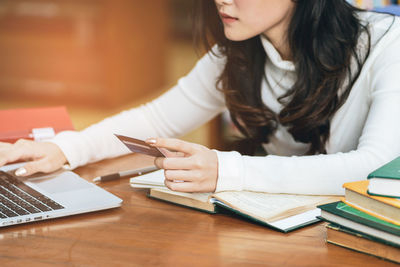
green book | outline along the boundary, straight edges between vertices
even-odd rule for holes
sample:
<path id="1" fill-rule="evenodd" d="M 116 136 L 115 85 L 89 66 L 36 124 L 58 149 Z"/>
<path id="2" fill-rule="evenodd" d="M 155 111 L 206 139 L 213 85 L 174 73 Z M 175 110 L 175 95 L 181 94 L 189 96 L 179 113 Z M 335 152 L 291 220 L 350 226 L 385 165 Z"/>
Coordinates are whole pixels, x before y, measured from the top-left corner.
<path id="1" fill-rule="evenodd" d="M 365 233 L 342 226 L 334 223 L 330 223 L 325 227 L 327 228 L 342 232 L 348 234 L 360 237 L 366 239 L 376 242 L 377 242 L 390 246 L 397 248 L 400 248 L 400 245 L 393 243 L 381 238 L 372 236 Z"/>
<path id="2" fill-rule="evenodd" d="M 336 224 L 331 223 L 326 226 L 326 242 L 342 247 L 360 252 L 398 263 L 400 263 L 400 245 L 395 244 L 382 239 L 371 236 L 364 233 L 341 226 Z"/>
<path id="3" fill-rule="evenodd" d="M 342 202 L 338 201 L 340 202 L 335 202 L 318 206 L 321 210 L 321 214 L 320 218 L 323 220 L 363 233 L 376 238 L 382 239 L 397 245 L 400 245 L 400 225 L 393 224 L 377 218 L 361 211 L 351 207 Z"/>
<path id="4" fill-rule="evenodd" d="M 400 157 L 398 157 L 386 164 L 369 174 L 367 178 L 369 179 L 368 193 L 372 195 L 382 196 L 387 197 L 400 197 Z"/>

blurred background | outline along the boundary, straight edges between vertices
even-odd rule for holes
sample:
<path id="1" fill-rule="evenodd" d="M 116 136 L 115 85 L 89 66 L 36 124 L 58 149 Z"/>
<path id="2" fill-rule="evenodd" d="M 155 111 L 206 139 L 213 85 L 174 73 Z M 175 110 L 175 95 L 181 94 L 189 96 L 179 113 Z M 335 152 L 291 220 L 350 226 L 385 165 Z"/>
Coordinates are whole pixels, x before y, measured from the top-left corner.
<path id="1" fill-rule="evenodd" d="M 0 109 L 66 105 L 76 130 L 80 130 L 106 117 L 149 101 L 158 96 L 174 85 L 179 78 L 187 74 L 195 64 L 199 57 L 195 52 L 192 42 L 191 13 L 194 0 L 0 0 Z M 212 148 L 224 148 L 233 130 L 225 113 L 223 118 L 218 118 L 182 138 L 186 140 L 203 144 Z M 400 6 L 393 4 L 399 0 L 373 1 L 380 4 L 376 6 L 370 1 L 349 1 L 359 6 L 400 15 Z"/>
<path id="2" fill-rule="evenodd" d="M 66 105 L 76 130 L 81 130 L 91 124 L 120 111 L 137 106 L 156 97 L 175 84 L 178 79 L 189 72 L 198 58 L 193 48 L 191 36 L 191 18 L 192 0 L 187 0 L 0 0 L 0 109 L 43 106 Z M 218 124 L 215 120 L 182 138 L 216 148 L 218 140 L 216 128 Z"/>

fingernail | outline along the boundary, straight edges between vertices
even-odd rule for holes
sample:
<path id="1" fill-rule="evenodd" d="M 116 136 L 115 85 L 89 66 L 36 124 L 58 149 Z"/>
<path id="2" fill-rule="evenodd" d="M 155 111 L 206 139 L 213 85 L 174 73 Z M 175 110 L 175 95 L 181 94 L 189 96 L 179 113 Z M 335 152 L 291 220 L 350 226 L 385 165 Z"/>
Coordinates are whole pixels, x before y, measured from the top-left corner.
<path id="1" fill-rule="evenodd" d="M 15 175 L 20 176 L 21 176 L 27 173 L 27 170 L 23 167 L 20 168 L 15 171 Z"/>
<path id="2" fill-rule="evenodd" d="M 150 138 L 146 140 L 147 143 L 152 144 L 156 144 L 157 140 L 154 138 Z"/>

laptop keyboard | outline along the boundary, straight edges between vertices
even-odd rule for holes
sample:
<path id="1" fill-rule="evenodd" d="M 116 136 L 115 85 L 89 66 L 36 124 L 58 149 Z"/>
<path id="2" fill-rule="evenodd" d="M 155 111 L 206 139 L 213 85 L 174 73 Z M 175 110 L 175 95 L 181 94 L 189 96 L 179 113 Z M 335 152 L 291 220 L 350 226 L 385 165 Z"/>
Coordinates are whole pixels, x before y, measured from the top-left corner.
<path id="1" fill-rule="evenodd" d="M 27 185 L 11 175 L 4 172 L 0 171 L 0 218 L 16 217 L 22 215 L 34 214 L 54 210 L 63 209 L 64 207 L 56 202 L 45 196 Z"/>

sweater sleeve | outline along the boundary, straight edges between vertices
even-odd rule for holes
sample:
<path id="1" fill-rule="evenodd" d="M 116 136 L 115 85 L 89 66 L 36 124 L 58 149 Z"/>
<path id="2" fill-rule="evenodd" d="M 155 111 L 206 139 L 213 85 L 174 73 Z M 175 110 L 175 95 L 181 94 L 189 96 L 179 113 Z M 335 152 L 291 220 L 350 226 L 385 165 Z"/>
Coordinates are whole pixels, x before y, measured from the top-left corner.
<path id="1" fill-rule="evenodd" d="M 219 176 L 216 191 L 235 190 L 247 190 L 277 193 L 322 194 L 343 194 L 342 183 L 365 179 L 369 173 L 381 165 L 400 155 L 400 124 L 398 120 L 400 116 L 400 38 L 399 29 L 396 34 L 386 40 L 385 48 L 381 48 L 378 54 L 364 71 L 364 78 L 369 79 L 364 90 L 369 90 L 369 96 L 370 105 L 366 121 L 356 147 L 352 151 L 334 153 L 325 155 L 299 156 L 282 156 L 270 155 L 263 157 L 256 157 L 242 156 L 236 152 L 218 152 L 219 168 Z"/>
<path id="2" fill-rule="evenodd" d="M 153 101 L 139 107 L 124 111 L 114 116 L 110 117 L 79 132 L 75 131 L 61 132 L 51 141 L 59 146 L 65 155 L 72 169 L 73 168 L 106 158 L 119 156 L 130 152 L 113 134 L 118 134 L 130 136 L 140 139 L 145 139 L 149 137 L 178 137 L 203 124 L 222 111 L 225 107 L 223 95 L 216 88 L 215 84 L 218 76 L 222 69 L 224 59 L 210 54 L 205 55 L 188 75 L 178 81 L 177 85 Z"/>

